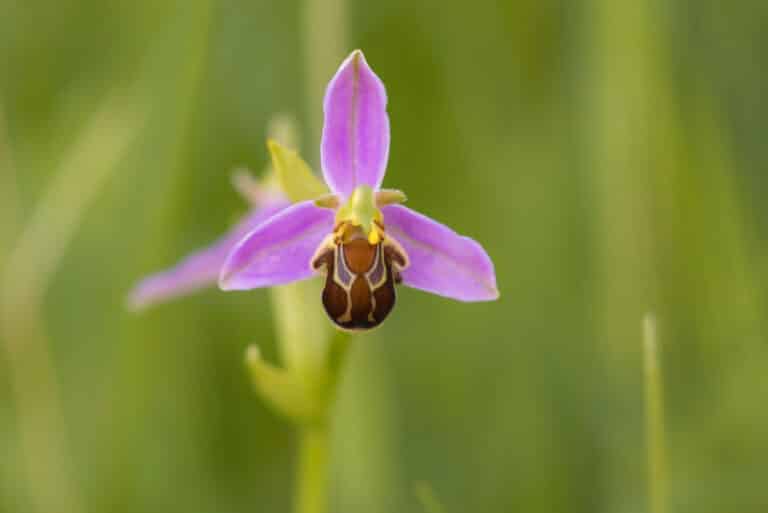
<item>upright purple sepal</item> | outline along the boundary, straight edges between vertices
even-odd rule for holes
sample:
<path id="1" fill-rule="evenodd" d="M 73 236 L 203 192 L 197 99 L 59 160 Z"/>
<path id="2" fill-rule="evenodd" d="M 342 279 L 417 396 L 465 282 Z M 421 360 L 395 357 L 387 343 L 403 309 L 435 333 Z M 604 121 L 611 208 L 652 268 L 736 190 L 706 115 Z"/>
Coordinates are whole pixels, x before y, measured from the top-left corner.
<path id="1" fill-rule="evenodd" d="M 403 283 L 408 286 L 461 301 L 485 301 L 497 299 L 499 294 L 496 284 L 494 266 L 488 255 L 479 243 L 470 238 L 462 236 L 446 226 L 401 205 L 389 205 L 382 208 L 387 233 L 396 239 L 407 252 L 411 265 L 402 271 Z"/>
<path id="2" fill-rule="evenodd" d="M 310 260 L 323 239 L 332 232 L 334 223 L 334 214 L 332 210 L 315 207 L 313 200 L 295 204 L 276 215 L 245 236 L 233 249 L 226 260 L 220 274 L 219 285 L 222 290 L 245 290 L 283 284 L 308 278 L 313 275 L 310 265 Z"/>
<path id="3" fill-rule="evenodd" d="M 131 292 L 128 299 L 130 307 L 137 310 L 190 293 L 205 287 L 216 285 L 223 264 L 233 247 L 247 234 L 288 205 L 286 200 L 275 200 L 266 203 L 263 207 L 255 208 L 226 234 L 211 245 L 184 258 L 174 267 L 149 276 L 140 281 Z"/>
<path id="4" fill-rule="evenodd" d="M 385 173 L 389 153 L 390 133 L 389 121 L 386 109 L 387 98 L 383 83 L 369 66 L 361 50 L 355 50 L 343 63 L 327 87 L 324 103 L 324 125 L 322 134 L 321 153 L 322 168 L 325 180 L 333 192 L 347 198 L 358 185 L 366 185 L 376 190 L 380 187 Z"/>

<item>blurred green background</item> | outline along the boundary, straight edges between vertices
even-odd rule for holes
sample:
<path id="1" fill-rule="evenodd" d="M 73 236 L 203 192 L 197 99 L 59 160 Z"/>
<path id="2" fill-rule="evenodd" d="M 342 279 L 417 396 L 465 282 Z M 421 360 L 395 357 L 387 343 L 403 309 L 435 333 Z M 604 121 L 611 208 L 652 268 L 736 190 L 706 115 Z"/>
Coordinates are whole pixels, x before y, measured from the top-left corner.
<path id="1" fill-rule="evenodd" d="M 213 289 L 133 315 L 125 310 L 125 296 L 136 280 L 216 238 L 246 208 L 229 184 L 230 170 L 243 164 L 259 172 L 266 163 L 265 130 L 274 113 L 291 112 L 304 128 L 303 155 L 317 164 L 316 134 L 322 88 L 348 50 L 360 47 L 388 87 L 392 130 L 391 156 L 385 185 L 406 190 L 410 205 L 481 241 L 495 261 L 502 298 L 497 303 L 462 304 L 402 288 L 395 313 L 379 331 L 355 338 L 336 408 L 331 512 L 425 512 L 414 492 L 415 483 L 427 482 L 448 512 L 647 512 L 640 318 L 649 310 L 658 316 L 666 392 L 670 503 L 673 511 L 762 513 L 768 510 L 768 348 L 767 344 L 768 236 L 766 119 L 768 3 L 678 0 L 340 1 L 192 1 L 0 0 L 0 265 L 4 268 L 0 371 L 0 511 L 10 513 L 163 512 L 285 512 L 290 508 L 295 450 L 292 430 L 254 395 L 242 362 L 246 344 L 257 342 L 271 360 L 276 352 L 269 298 L 265 292 L 225 293 Z"/>

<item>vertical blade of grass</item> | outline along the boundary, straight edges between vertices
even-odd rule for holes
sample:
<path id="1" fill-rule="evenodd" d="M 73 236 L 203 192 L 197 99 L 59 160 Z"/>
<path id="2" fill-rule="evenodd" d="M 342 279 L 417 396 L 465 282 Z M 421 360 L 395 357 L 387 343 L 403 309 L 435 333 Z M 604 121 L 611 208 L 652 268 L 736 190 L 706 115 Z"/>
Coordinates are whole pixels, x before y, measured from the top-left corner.
<path id="1" fill-rule="evenodd" d="M 592 64 L 594 72 L 590 74 L 587 120 L 589 124 L 596 214 L 597 271 L 596 290 L 600 314 L 598 328 L 610 357 L 616 357 L 620 361 L 628 354 L 632 354 L 633 327 L 649 303 L 653 304 L 657 284 L 655 272 L 652 215 L 652 176 L 655 157 L 659 150 L 653 133 L 660 129 L 654 113 L 662 71 L 657 58 L 655 16 L 650 0 L 592 0 L 593 26 L 588 36 L 592 41 Z"/>
<path id="2" fill-rule="evenodd" d="M 643 319 L 644 384 L 645 392 L 646 440 L 648 471 L 648 478 L 649 512 L 654 513 L 666 513 L 666 464 L 664 426 L 663 386 L 659 357 L 656 321 L 654 315 L 649 313 Z"/>
<path id="3" fill-rule="evenodd" d="M 641 468 L 632 463 L 643 454 L 630 443 L 641 433 L 628 434 L 640 421 L 629 422 L 621 413 L 626 392 L 634 387 L 629 370 L 638 366 L 637 322 L 649 308 L 665 308 L 670 288 L 659 276 L 668 256 L 660 242 L 660 236 L 672 222 L 661 207 L 670 203 L 668 190 L 664 187 L 666 178 L 683 166 L 685 153 L 679 138 L 680 114 L 670 71 L 665 12 L 656 0 L 591 0 L 591 30 L 587 33 L 592 43 L 592 71 L 589 75 L 588 111 L 585 117 L 588 123 L 595 212 L 595 277 L 596 331 L 605 351 L 605 370 L 613 386 L 608 398 L 614 413 L 606 418 L 611 427 L 604 433 L 612 448 L 607 458 L 608 508 L 614 510 L 635 499 L 626 495 L 642 479 Z"/>

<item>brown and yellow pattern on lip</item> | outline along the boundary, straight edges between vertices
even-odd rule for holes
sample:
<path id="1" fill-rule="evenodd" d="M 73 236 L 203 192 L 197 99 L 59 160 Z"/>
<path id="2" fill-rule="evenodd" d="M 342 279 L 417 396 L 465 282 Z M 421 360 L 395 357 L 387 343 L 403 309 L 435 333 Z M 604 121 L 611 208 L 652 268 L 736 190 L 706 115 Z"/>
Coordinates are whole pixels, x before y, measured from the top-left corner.
<path id="1" fill-rule="evenodd" d="M 326 279 L 322 297 L 322 301 L 326 311 L 333 322 L 342 329 L 354 331 L 368 330 L 377 327 L 388 315 L 394 306 L 396 298 L 395 284 L 400 282 L 399 271 L 407 267 L 408 261 L 405 253 L 398 243 L 385 235 L 383 226 L 377 223 L 378 232 L 382 235 L 377 243 L 372 244 L 360 228 L 341 222 L 332 235 L 319 250 L 312 262 L 313 269 L 326 273 Z"/>

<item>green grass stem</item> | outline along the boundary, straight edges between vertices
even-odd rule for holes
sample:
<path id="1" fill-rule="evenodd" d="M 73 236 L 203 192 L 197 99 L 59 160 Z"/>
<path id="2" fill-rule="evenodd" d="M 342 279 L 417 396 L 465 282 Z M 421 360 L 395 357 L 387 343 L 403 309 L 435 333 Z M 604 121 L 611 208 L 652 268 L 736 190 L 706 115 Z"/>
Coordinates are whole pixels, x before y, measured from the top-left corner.
<path id="1" fill-rule="evenodd" d="M 656 321 L 652 314 L 647 314 L 643 321 L 644 370 L 647 457 L 648 467 L 648 480 L 649 512 L 654 513 L 666 513 L 666 463 L 664 425 L 663 387 L 660 365 Z"/>

